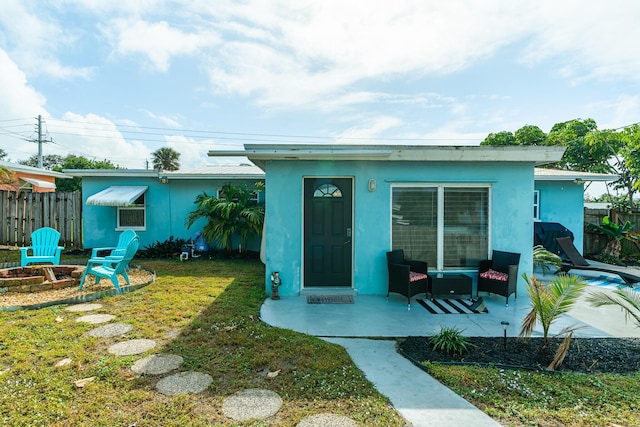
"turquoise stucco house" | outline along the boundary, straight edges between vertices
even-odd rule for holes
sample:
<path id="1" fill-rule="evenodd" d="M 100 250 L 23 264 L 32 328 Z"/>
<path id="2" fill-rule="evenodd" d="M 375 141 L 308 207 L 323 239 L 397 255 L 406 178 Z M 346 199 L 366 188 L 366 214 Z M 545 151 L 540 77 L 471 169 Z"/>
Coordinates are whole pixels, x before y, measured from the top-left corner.
<path id="1" fill-rule="evenodd" d="M 256 240 L 249 249 L 262 251 L 262 260 L 266 264 L 265 287 L 269 294 L 271 272 L 280 271 L 281 282 L 280 294 L 284 296 L 318 292 L 342 292 L 378 295 L 387 294 L 386 250 L 402 248 L 409 257 L 428 261 L 430 272 L 463 272 L 475 278 L 479 260 L 489 258 L 493 249 L 521 253 L 520 273 L 532 273 L 533 226 L 535 221 L 560 222 L 574 233 L 576 246 L 581 250 L 583 239 L 583 195 L 585 182 L 612 180 L 614 176 L 545 169 L 536 166 L 557 162 L 563 155 L 564 147 L 412 146 L 381 145 L 377 146 L 277 145 L 254 144 L 236 152 L 209 152 L 211 156 L 247 156 L 255 165 L 222 166 L 212 165 L 189 171 L 161 172 L 150 170 L 65 170 L 65 174 L 83 177 L 83 205 L 84 248 L 113 244 L 124 227 L 137 229 L 143 246 L 171 237 L 189 239 L 204 226 L 204 219 L 187 230 L 184 220 L 195 207 L 194 198 L 201 193 L 215 194 L 227 183 L 252 185 L 257 181 L 265 181 L 265 231 L 262 242 Z M 524 294 L 524 283 L 520 278 L 519 294 Z"/>
<path id="2" fill-rule="evenodd" d="M 532 261 L 534 212 L 539 220 L 556 221 L 571 225 L 580 245 L 582 241 L 583 180 L 559 173 L 536 182 L 536 166 L 560 161 L 565 147 L 425 146 L 396 146 L 259 145 L 255 144 L 236 152 L 209 152 L 210 156 L 246 156 L 265 172 L 266 194 L 266 222 L 264 239 L 265 287 L 269 293 L 271 272 L 278 271 L 282 282 L 280 295 L 296 295 L 318 291 L 382 295 L 387 291 L 386 251 L 401 247 L 409 257 L 428 261 L 430 272 L 461 272 L 474 276 L 480 260 L 489 258 L 493 249 L 521 253 L 520 273 L 532 273 Z M 524 295 L 524 282 L 520 278 L 519 293 Z"/>
<path id="3" fill-rule="evenodd" d="M 202 229 L 206 221 L 202 218 L 188 229 L 185 224 L 185 217 L 196 208 L 194 201 L 197 195 L 203 192 L 212 195 L 217 195 L 224 185 L 230 183 L 236 185 L 245 184 L 251 188 L 256 182 L 264 182 L 264 174 L 262 170 L 253 165 L 212 165 L 186 170 L 173 171 L 141 170 L 64 170 L 64 174 L 82 177 L 83 222 L 84 248 L 109 246 L 116 243 L 122 230 L 126 228 L 133 228 L 140 237 L 141 247 L 157 242 L 163 242 L 172 237 L 186 239 L 193 238 L 194 234 Z M 257 240 L 250 249 L 258 251 L 260 247 Z M 258 196 L 263 198 L 264 194 Z"/>

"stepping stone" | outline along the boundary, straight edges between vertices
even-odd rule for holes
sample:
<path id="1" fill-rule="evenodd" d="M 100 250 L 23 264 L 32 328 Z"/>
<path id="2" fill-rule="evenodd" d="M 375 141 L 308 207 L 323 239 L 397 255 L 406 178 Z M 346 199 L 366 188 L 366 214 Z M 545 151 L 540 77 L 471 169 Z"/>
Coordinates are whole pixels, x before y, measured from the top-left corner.
<path id="1" fill-rule="evenodd" d="M 86 303 L 82 304 L 77 304 L 66 307 L 65 310 L 71 312 L 82 312 L 96 310 L 102 308 L 102 304 L 92 303 Z"/>
<path id="2" fill-rule="evenodd" d="M 114 319 L 116 316 L 107 314 L 95 314 L 91 315 L 88 315 L 82 316 L 77 319 L 76 318 L 76 322 L 83 322 L 92 324 L 96 324 L 105 323 L 110 321 Z"/>
<path id="3" fill-rule="evenodd" d="M 137 374 L 159 375 L 167 373 L 178 368 L 183 363 L 183 359 L 181 356 L 168 354 L 155 354 L 139 360 L 131 367 L 131 370 Z"/>
<path id="4" fill-rule="evenodd" d="M 161 393 L 167 395 L 176 395 L 190 393 L 199 393 L 207 389 L 209 385 L 213 382 L 213 378 L 207 374 L 195 372 L 182 372 L 162 378 L 156 385 L 156 389 Z"/>
<path id="5" fill-rule="evenodd" d="M 359 425 L 355 421 L 347 417 L 339 415 L 333 414 L 317 414 L 305 418 L 300 421 L 296 427 L 356 427 Z"/>
<path id="6" fill-rule="evenodd" d="M 266 419 L 276 414 L 282 405 L 282 399 L 278 394 L 272 391 L 263 389 L 248 389 L 236 393 L 226 398 L 224 401 L 222 409 L 225 416 L 237 421 L 246 421 L 252 419 Z"/>
<path id="7" fill-rule="evenodd" d="M 111 323 L 96 328 L 90 331 L 85 334 L 86 336 L 107 338 L 115 336 L 120 336 L 130 332 L 133 328 L 132 324 L 116 323 Z"/>
<path id="8" fill-rule="evenodd" d="M 140 354 L 156 346 L 156 342 L 152 340 L 146 339 L 135 339 L 132 340 L 121 342 L 113 345 L 108 348 L 108 352 L 115 355 L 122 356 L 126 356 Z"/>

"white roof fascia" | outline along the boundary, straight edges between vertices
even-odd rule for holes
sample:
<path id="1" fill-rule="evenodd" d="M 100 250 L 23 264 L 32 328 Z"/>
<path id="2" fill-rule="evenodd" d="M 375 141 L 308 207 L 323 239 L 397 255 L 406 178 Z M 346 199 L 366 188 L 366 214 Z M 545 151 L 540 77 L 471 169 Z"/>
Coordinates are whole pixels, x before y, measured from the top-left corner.
<path id="1" fill-rule="evenodd" d="M 619 175 L 613 174 L 606 174 L 587 172 L 561 170 L 555 169 L 535 168 L 534 175 L 536 181 L 567 181 L 598 182 L 604 182 L 619 180 Z"/>
<path id="2" fill-rule="evenodd" d="M 87 198 L 86 205 L 103 206 L 131 206 L 138 197 L 148 190 L 148 186 L 111 186 Z"/>
<path id="3" fill-rule="evenodd" d="M 158 170 L 134 169 L 63 169 L 63 172 L 68 175 L 80 177 L 86 176 L 103 177 L 158 177 Z"/>
<path id="4" fill-rule="evenodd" d="M 498 146 L 413 146 L 387 145 L 365 146 L 297 145 L 263 145 L 247 144 L 244 151 L 209 151 L 208 156 L 243 156 L 247 157 L 259 166 L 266 160 L 368 160 L 413 161 L 506 162 L 532 162 L 538 165 L 556 162 L 561 159 L 566 147 L 558 146 L 541 147 L 537 146 Z"/>
<path id="5" fill-rule="evenodd" d="M 71 177 L 63 173 L 29 166 L 19 164 L 5 161 L 0 161 L 0 165 L 8 169 L 16 172 L 20 172 L 29 173 L 37 175 L 48 176 L 65 179 L 70 179 Z"/>

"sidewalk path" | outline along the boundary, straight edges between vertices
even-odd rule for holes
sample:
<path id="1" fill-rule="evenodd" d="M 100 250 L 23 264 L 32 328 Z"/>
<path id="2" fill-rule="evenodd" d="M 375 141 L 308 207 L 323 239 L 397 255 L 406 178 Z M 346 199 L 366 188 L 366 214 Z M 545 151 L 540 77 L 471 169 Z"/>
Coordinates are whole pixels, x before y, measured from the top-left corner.
<path id="1" fill-rule="evenodd" d="M 365 374 L 368 380 L 375 384 L 378 391 L 388 397 L 395 408 L 415 427 L 427 426 L 452 427 L 468 426 L 481 427 L 494 427 L 500 424 L 440 383 L 396 352 L 394 340 L 378 340 L 354 338 L 323 338 L 327 341 L 343 346 L 356 364 Z"/>

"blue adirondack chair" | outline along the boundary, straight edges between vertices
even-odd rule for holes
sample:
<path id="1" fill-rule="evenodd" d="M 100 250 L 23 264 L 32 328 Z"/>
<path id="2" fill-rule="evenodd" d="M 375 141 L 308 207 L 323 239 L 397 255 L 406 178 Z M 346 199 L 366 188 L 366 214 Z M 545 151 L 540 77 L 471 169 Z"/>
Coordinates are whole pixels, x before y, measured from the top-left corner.
<path id="1" fill-rule="evenodd" d="M 93 248 L 90 258 L 94 260 L 102 258 L 106 261 L 109 261 L 114 259 L 117 261 L 119 257 L 123 256 L 130 241 L 138 237 L 134 230 L 126 229 L 120 234 L 118 242 L 115 247 L 107 247 Z M 98 253 L 107 251 L 110 251 L 108 255 L 99 256 Z M 128 270 L 128 264 L 125 268 Z"/>
<path id="2" fill-rule="evenodd" d="M 30 264 L 51 263 L 55 265 L 60 264 L 60 259 L 61 253 L 64 248 L 62 246 L 58 246 L 60 238 L 60 233 L 56 230 L 48 227 L 44 227 L 34 231 L 31 236 L 31 246 L 19 248 L 21 252 L 21 268 Z"/>
<path id="3" fill-rule="evenodd" d="M 139 246 L 139 238 L 136 236 L 128 243 L 122 255 L 109 256 L 109 260 L 104 257 L 92 258 L 88 262 L 80 282 L 79 289 L 82 290 L 87 274 L 93 274 L 96 278 L 94 283 L 98 284 L 102 278 L 107 278 L 111 280 L 115 288 L 119 293 L 121 290 L 118 281 L 119 274 L 124 278 L 127 285 L 131 285 L 129 279 L 126 269 L 129 263 L 137 251 Z"/>

